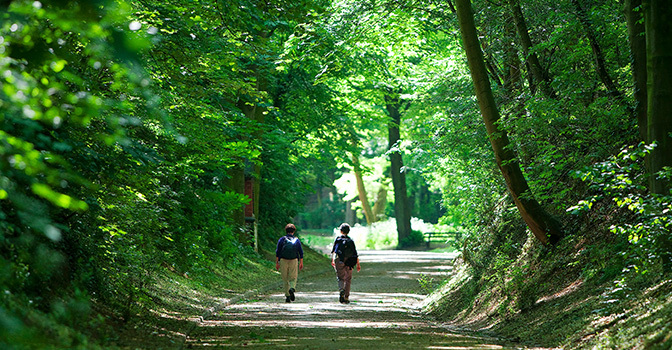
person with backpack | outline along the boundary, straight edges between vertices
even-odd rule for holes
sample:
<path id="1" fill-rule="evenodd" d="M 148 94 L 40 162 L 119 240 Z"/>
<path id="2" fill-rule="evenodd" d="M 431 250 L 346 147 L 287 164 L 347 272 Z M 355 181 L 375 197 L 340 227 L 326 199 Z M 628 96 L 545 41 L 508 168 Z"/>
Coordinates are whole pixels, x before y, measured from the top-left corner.
<path id="1" fill-rule="evenodd" d="M 358 273 L 361 269 L 361 267 L 356 248 L 355 243 L 348 235 L 350 231 L 350 227 L 347 223 L 343 223 L 340 227 L 341 236 L 336 238 L 331 252 L 332 256 L 332 260 L 331 265 L 336 269 L 339 291 L 339 302 L 347 304 L 350 302 L 349 299 L 351 285 L 352 273 L 353 269 L 356 265 Z"/>
<path id="2" fill-rule="evenodd" d="M 295 300 L 295 290 L 298 278 L 298 270 L 303 270 L 303 252 L 301 243 L 298 237 L 293 236 L 297 229 L 292 223 L 286 225 L 285 229 L 286 235 L 281 237 L 278 241 L 276 251 L 276 270 L 280 271 L 282 277 L 287 304 Z"/>

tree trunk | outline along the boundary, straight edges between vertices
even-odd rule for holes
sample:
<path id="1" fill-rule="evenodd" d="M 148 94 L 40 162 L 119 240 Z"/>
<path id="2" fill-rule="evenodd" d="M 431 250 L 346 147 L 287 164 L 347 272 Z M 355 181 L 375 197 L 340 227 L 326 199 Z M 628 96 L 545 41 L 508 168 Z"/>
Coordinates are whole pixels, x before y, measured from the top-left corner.
<path id="1" fill-rule="evenodd" d="M 239 192 L 240 187 L 237 183 L 232 187 L 236 193 L 245 194 L 245 178 L 251 180 L 252 204 L 252 217 L 246 217 L 243 213 L 243 223 L 241 233 L 243 236 L 241 242 L 245 242 L 245 239 L 249 239 L 254 247 L 258 247 L 258 241 L 254 228 L 257 224 L 256 222 L 259 218 L 260 191 L 261 175 L 261 166 L 257 163 L 253 163 L 248 159 L 244 159 L 241 167 L 243 170 L 243 175 L 242 179 L 243 183 L 243 192 Z M 237 106 L 246 117 L 255 123 L 262 124 L 265 119 L 265 114 L 266 108 L 259 105 L 257 103 L 248 101 L 248 96 L 240 96 L 237 102 Z M 256 74 L 257 87 L 257 91 L 266 91 L 268 87 L 266 78 L 262 77 L 260 71 Z M 252 134 L 253 139 L 260 140 L 263 136 L 260 128 L 259 130 Z M 235 223 L 240 223 L 237 211 L 235 217 Z M 241 181 L 238 173 L 237 177 L 232 179 L 232 181 Z"/>
<path id="2" fill-rule="evenodd" d="M 241 163 L 232 168 L 227 171 L 228 179 L 226 182 L 229 189 L 235 193 L 241 194 L 245 194 L 245 175 L 244 164 Z M 241 205 L 240 207 L 232 211 L 232 215 L 231 219 L 236 226 L 240 227 L 244 227 L 245 221 L 244 206 Z"/>
<path id="3" fill-rule="evenodd" d="M 548 73 L 541 65 L 537 55 L 533 52 L 531 50 L 533 46 L 521 8 L 518 0 L 508 0 L 508 2 L 521 43 L 522 50 L 532 77 L 535 82 L 541 89 L 544 94 L 548 97 L 555 98 L 556 94 L 550 85 L 550 78 Z"/>
<path id="4" fill-rule="evenodd" d="M 517 158 L 511 148 L 506 131 L 499 128 L 498 123 L 500 117 L 489 82 L 476 31 L 470 0 L 457 0 L 456 5 L 461 34 L 479 106 L 493 150 L 495 154 L 496 162 L 504 178 L 510 193 L 523 219 L 537 239 L 545 244 L 549 243 L 553 244 L 559 241 L 563 234 L 560 223 L 548 214 L 534 198 L 519 165 Z"/>
<path id="5" fill-rule="evenodd" d="M 516 45 L 514 45 L 516 36 L 512 18 L 511 18 L 504 21 L 504 28 L 506 33 L 505 40 L 507 40 L 505 55 L 506 64 L 508 69 L 505 72 L 505 83 L 504 96 L 513 106 L 511 113 L 516 119 L 524 116 L 526 112 L 525 107 L 525 100 L 519 97 L 523 91 L 523 85 L 521 81 L 521 63 L 518 50 Z M 534 85 L 533 79 L 530 79 L 530 88 L 533 89 Z M 508 43 L 510 39 L 510 45 Z"/>
<path id="6" fill-rule="evenodd" d="M 509 99 L 514 99 L 521 91 L 521 63 L 519 58 L 519 54 L 515 45 L 512 44 L 515 42 L 515 28 L 511 23 L 512 17 L 511 20 L 507 20 L 504 22 L 504 26 L 507 42 L 505 55 L 506 59 L 506 66 L 504 82 L 504 87 L 507 92 Z M 508 46 L 509 40 L 511 44 Z"/>
<path id="7" fill-rule="evenodd" d="M 395 203 L 395 217 L 397 225 L 398 239 L 400 246 L 404 240 L 411 235 L 411 226 L 410 221 L 411 217 L 410 206 L 408 201 L 405 174 L 403 167 L 402 155 L 400 151 L 390 151 L 391 175 L 394 189 Z M 400 127 L 401 119 L 399 94 L 387 91 L 385 95 L 386 110 L 390 119 L 388 126 L 388 150 L 392 150 L 392 148 L 397 146 L 400 140 Z"/>
<path id="8" fill-rule="evenodd" d="M 352 208 L 352 200 L 350 200 L 346 202 L 345 213 L 345 221 L 343 222 L 349 223 L 352 225 L 356 224 L 355 223 L 355 218 L 356 220 L 355 214 Z"/>
<path id="9" fill-rule="evenodd" d="M 640 136 L 640 140 L 646 142 L 648 130 L 647 123 L 647 78 L 646 55 L 646 44 L 645 29 L 643 20 L 642 0 L 626 0 L 624 12 L 626 16 L 628 29 L 629 41 L 631 52 L 631 63 L 634 82 L 634 95 L 636 103 L 634 112 L 638 122 L 638 127 Z"/>
<path id="10" fill-rule="evenodd" d="M 667 0 L 643 0 L 645 19 L 647 62 L 647 95 L 648 99 L 647 108 L 647 143 L 656 142 L 657 146 L 653 150 L 648 159 L 650 176 L 649 181 L 649 189 L 653 194 L 669 195 L 672 188 L 669 180 L 659 178 L 656 174 L 664 168 L 672 166 L 672 106 L 672 67 L 672 14 L 672 7 Z M 672 273 L 672 233 L 670 229 L 665 232 L 659 232 L 656 239 L 663 266 L 663 272 L 667 274 Z"/>
<path id="11" fill-rule="evenodd" d="M 573 4 L 577 13 L 577 16 L 584 30 L 585 34 L 588 39 L 594 57 L 597 73 L 601 81 L 607 89 L 609 95 L 615 98 L 630 111 L 630 107 L 625 100 L 622 93 L 618 89 L 613 80 L 607 71 L 605 58 L 594 31 L 587 13 L 585 9 L 581 5 L 578 0 L 572 0 L 572 4 Z"/>
<path id="12" fill-rule="evenodd" d="M 658 178 L 655 174 L 667 166 L 672 166 L 672 139 L 669 135 L 672 131 L 672 78 L 672 20 L 672 7 L 667 0 L 644 0 L 647 52 L 647 70 L 648 74 L 647 85 L 648 89 L 647 118 L 648 138 L 647 143 L 656 142 L 657 144 L 650 156 L 650 192 L 660 194 L 670 194 L 670 184 L 668 180 Z"/>
<path id="13" fill-rule="evenodd" d="M 380 221 L 384 214 L 385 207 L 387 203 L 387 195 L 388 191 L 387 188 L 388 184 L 388 180 L 386 179 L 382 181 L 382 182 L 377 194 L 376 200 L 374 204 L 373 209 L 374 222 Z"/>
<path id="14" fill-rule="evenodd" d="M 362 174 L 361 167 L 359 159 L 357 155 L 353 153 L 352 156 L 354 171 L 356 179 L 358 194 L 360 201 L 362 205 L 367 223 L 369 225 L 376 221 L 370 204 L 368 200 L 366 189 L 364 185 Z"/>

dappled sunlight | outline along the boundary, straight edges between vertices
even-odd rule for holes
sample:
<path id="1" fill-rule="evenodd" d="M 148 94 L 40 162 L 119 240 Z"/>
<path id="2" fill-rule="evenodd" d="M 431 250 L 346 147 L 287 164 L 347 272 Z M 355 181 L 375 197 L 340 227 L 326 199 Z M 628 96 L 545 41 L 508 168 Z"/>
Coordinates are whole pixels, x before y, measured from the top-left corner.
<path id="1" fill-rule="evenodd" d="M 553 294 L 545 296 L 539 299 L 536 303 L 541 303 L 550 301 L 564 296 L 577 290 L 582 286 L 584 281 L 581 279 L 575 281 L 563 289 Z"/>
<path id="2" fill-rule="evenodd" d="M 454 266 L 452 265 L 438 265 L 434 266 L 423 266 L 418 268 L 421 270 L 437 270 L 445 272 L 452 272 L 454 268 Z"/>
<path id="3" fill-rule="evenodd" d="M 431 349 L 450 350 L 464 350 L 485 349 L 503 349 L 503 347 L 498 345 L 479 345 L 478 347 L 468 346 L 430 346 L 425 348 L 427 349 Z"/>
<path id="4" fill-rule="evenodd" d="M 346 311 L 396 312 L 407 312 L 419 308 L 420 302 L 424 299 L 424 295 L 408 293 L 368 293 L 352 292 L 351 297 L 352 302 L 346 306 L 337 302 L 337 292 L 312 292 L 310 293 L 297 293 L 297 301 L 292 303 L 284 303 L 284 294 L 272 294 L 264 301 L 232 305 L 226 309 L 217 313 L 218 316 L 235 316 L 244 313 L 256 313 L 257 316 L 268 315 L 276 316 L 281 314 L 296 315 L 298 311 L 304 314 L 315 314 L 326 315 L 330 312 L 339 313 Z"/>
<path id="5" fill-rule="evenodd" d="M 313 335 L 298 336 L 287 334 L 271 338 L 263 337 L 259 334 L 253 332 L 249 332 L 238 340 L 243 344 L 233 343 L 234 337 L 208 337 L 199 339 L 197 344 L 193 343 L 189 345 L 196 345 L 200 347 L 236 347 L 241 345 L 247 347 L 254 346 L 267 347 L 271 346 L 276 347 L 288 347 L 305 348 L 300 344 L 305 344 L 311 342 L 318 345 L 318 348 L 333 348 L 348 349 L 354 344 L 368 344 L 368 347 L 379 348 L 383 346 L 380 342 L 383 341 L 386 346 L 394 349 L 394 343 L 401 343 L 398 341 L 389 342 L 390 335 L 403 336 L 404 332 L 387 331 L 383 332 L 377 331 L 376 334 L 370 334 L 360 335 L 361 331 L 353 332 L 348 332 L 344 336 L 342 331 L 338 336 L 331 335 L 330 339 L 323 339 Z M 478 339 L 459 335 L 449 334 L 443 335 L 442 342 L 454 344 L 452 345 L 421 346 L 420 344 L 415 348 L 434 349 L 468 349 L 473 350 L 504 349 L 503 346 L 492 344 L 483 344 L 477 343 Z M 241 333 L 246 333 L 245 329 Z M 354 348 L 360 348 L 358 345 Z"/>
<path id="6" fill-rule="evenodd" d="M 421 274 L 419 273 L 414 274 L 410 274 L 400 271 L 396 271 L 393 273 L 395 278 L 398 279 L 417 280 L 418 278 Z"/>
<path id="7" fill-rule="evenodd" d="M 446 276 L 446 272 L 444 271 L 435 271 L 431 272 L 425 271 L 391 271 L 389 272 L 393 274 L 398 278 L 404 278 L 417 280 L 420 276 Z"/>
<path id="8" fill-rule="evenodd" d="M 411 322 L 413 321 L 399 322 L 384 322 L 368 321 L 365 319 L 333 319 L 321 321 L 302 320 L 298 321 L 284 320 L 276 318 L 271 320 L 246 320 L 204 321 L 201 327 L 219 327 L 224 326 L 247 327 L 281 327 L 304 328 L 338 328 L 404 328 L 419 327 L 424 326 L 423 321 Z"/>
<path id="9" fill-rule="evenodd" d="M 161 309 L 163 310 L 149 310 L 147 311 L 159 317 L 173 319 L 177 320 L 181 320 L 185 319 L 186 314 L 182 312 L 172 311 L 168 311 Z"/>
<path id="10" fill-rule="evenodd" d="M 197 347 L 278 347 L 328 349 L 349 349 L 384 348 L 395 349 L 399 348 L 428 349 L 467 349 L 471 350 L 514 349 L 491 342 L 484 342 L 482 338 L 452 333 L 443 329 L 423 328 L 419 331 L 406 331 L 404 327 L 363 327 L 359 325 L 343 324 L 339 326 L 330 324 L 325 328 L 314 325 L 319 327 L 300 327 L 285 328 L 272 325 L 268 328 L 244 326 L 236 329 L 236 336 L 211 336 L 188 342 L 190 348 Z M 430 337 L 436 339 L 432 344 L 428 345 L 422 340 Z M 272 330 L 283 330 L 277 333 Z"/>
<path id="11" fill-rule="evenodd" d="M 166 349 L 272 347 L 303 349 L 505 349 L 504 341 L 437 324 L 438 320 L 520 341 L 571 348 L 672 349 L 672 19 L 672 0 L 457 0 L 453 1 L 371 0 L 0 0 L 0 230 L 0 349 Z M 337 279 L 328 256 L 333 246 L 340 256 Z M 340 235 L 349 235 L 357 244 L 338 243 Z"/>
<path id="12" fill-rule="evenodd" d="M 380 262 L 404 262 L 409 263 L 438 264 L 443 263 L 447 260 L 453 259 L 457 257 L 460 253 L 442 253 L 420 252 L 400 250 L 360 250 L 359 253 L 360 261 L 363 262 L 375 263 Z"/>
<path id="13" fill-rule="evenodd" d="M 421 306 L 427 296 L 416 292 L 419 288 L 418 279 L 424 276 L 439 276 L 448 274 L 452 269 L 451 261 L 456 254 L 403 251 L 362 251 L 360 256 L 363 267 L 361 272 L 355 273 L 349 304 L 339 304 L 334 272 L 306 276 L 300 275 L 294 302 L 286 303 L 284 294 L 277 290 L 267 295 L 254 297 L 227 306 L 201 322 L 188 341 L 189 347 L 220 348 L 256 347 L 332 349 L 364 348 L 417 349 L 506 349 L 490 340 L 457 332 L 454 328 L 430 322 L 421 314 Z"/>

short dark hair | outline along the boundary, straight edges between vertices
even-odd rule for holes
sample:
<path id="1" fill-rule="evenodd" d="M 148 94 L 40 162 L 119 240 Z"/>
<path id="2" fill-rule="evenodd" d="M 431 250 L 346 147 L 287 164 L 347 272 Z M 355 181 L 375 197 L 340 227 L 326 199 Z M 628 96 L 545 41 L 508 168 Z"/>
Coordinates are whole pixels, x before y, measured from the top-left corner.
<path id="1" fill-rule="evenodd" d="M 285 228 L 286 233 L 295 232 L 296 230 L 296 228 L 294 224 L 288 223 Z"/>
<path id="2" fill-rule="evenodd" d="M 344 223 L 340 225 L 340 231 L 345 233 L 349 233 L 350 229 L 350 225 L 346 223 Z"/>

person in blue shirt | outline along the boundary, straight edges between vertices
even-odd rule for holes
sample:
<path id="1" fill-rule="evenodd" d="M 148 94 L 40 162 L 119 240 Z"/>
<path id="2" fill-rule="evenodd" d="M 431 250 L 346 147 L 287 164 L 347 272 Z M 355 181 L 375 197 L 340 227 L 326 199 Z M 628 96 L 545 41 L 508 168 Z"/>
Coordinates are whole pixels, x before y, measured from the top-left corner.
<path id="1" fill-rule="evenodd" d="M 276 270 L 280 271 L 282 277 L 287 304 L 295 300 L 295 291 L 298 278 L 298 270 L 303 270 L 303 252 L 300 240 L 294 236 L 296 228 L 292 223 L 286 225 L 285 229 L 286 235 L 281 237 L 278 241 L 276 249 Z"/>
<path id="2" fill-rule="evenodd" d="M 354 241 L 349 237 L 350 227 L 347 223 L 343 223 L 340 227 L 341 236 L 336 238 L 331 252 L 332 258 L 331 266 L 332 265 L 336 271 L 339 290 L 339 302 L 347 304 L 351 301 L 349 299 L 352 275 L 353 268 L 356 268 L 359 273 L 361 267 Z"/>

